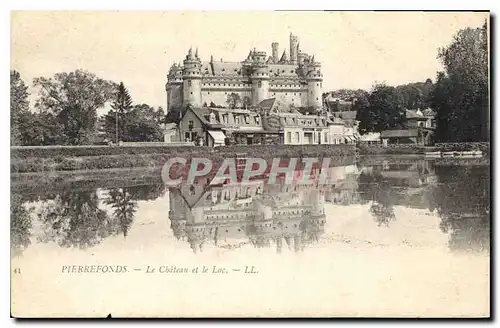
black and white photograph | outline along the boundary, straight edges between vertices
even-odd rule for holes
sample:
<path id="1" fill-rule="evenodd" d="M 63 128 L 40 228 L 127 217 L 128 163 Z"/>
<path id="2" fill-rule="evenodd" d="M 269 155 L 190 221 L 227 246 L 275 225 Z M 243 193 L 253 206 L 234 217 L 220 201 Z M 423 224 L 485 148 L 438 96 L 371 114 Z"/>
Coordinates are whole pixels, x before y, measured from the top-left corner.
<path id="1" fill-rule="evenodd" d="M 491 12 L 487 11 L 18 11 L 10 12 L 10 267 L 11 317 L 20 318 L 491 318 L 491 146 Z"/>

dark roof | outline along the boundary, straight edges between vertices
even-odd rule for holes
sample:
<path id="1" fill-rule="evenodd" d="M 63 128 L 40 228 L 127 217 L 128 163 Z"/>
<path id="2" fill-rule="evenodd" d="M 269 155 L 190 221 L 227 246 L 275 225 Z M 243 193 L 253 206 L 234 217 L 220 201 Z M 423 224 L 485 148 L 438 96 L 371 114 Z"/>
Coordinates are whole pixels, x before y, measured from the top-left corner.
<path id="1" fill-rule="evenodd" d="M 333 113 L 335 117 L 341 118 L 345 120 L 355 120 L 356 118 L 357 112 L 355 111 L 344 111 L 340 112 L 335 112 Z"/>
<path id="2" fill-rule="evenodd" d="M 265 109 L 267 110 L 272 108 L 276 100 L 276 98 L 268 98 L 263 100 L 256 105 L 257 108 Z"/>
<path id="3" fill-rule="evenodd" d="M 209 121 L 208 121 L 206 116 L 210 114 L 210 110 L 208 108 L 204 107 L 200 108 L 190 108 L 194 114 L 198 117 L 203 124 L 209 124 Z"/>
<path id="4" fill-rule="evenodd" d="M 416 129 L 407 129 L 405 130 L 386 130 L 381 132 L 381 138 L 400 137 L 417 137 L 418 135 L 418 130 Z"/>
<path id="5" fill-rule="evenodd" d="M 210 109 L 206 107 L 202 107 L 200 108 L 190 108 L 187 110 L 191 110 L 195 115 L 201 122 L 202 124 L 212 128 L 220 128 L 224 125 L 220 124 L 211 124 L 208 119 L 208 117 L 210 113 Z"/>

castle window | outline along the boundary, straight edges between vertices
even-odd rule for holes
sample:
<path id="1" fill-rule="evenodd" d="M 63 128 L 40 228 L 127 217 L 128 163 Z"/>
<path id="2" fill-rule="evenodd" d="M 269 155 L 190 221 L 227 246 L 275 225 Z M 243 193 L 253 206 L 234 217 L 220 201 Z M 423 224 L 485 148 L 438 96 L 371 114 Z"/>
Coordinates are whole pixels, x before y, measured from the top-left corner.
<path id="1" fill-rule="evenodd" d="M 262 82 L 260 81 L 258 81 L 258 87 L 261 88 L 262 86 Z"/>
<path id="2" fill-rule="evenodd" d="M 318 88 L 319 87 L 319 83 L 317 83 Z"/>
<path id="3" fill-rule="evenodd" d="M 190 80 L 188 80 L 188 87 L 191 87 L 192 85 L 192 81 Z"/>
<path id="4" fill-rule="evenodd" d="M 210 95 L 210 92 L 208 92 L 208 95 Z"/>
<path id="5" fill-rule="evenodd" d="M 291 69 L 290 73 L 294 73 L 293 69 L 292 71 Z"/>
<path id="6" fill-rule="evenodd" d="M 318 101 L 319 99 L 317 96 L 316 100 Z"/>
<path id="7" fill-rule="evenodd" d="M 288 93 L 285 93 L 285 97 L 287 94 Z"/>
<path id="8" fill-rule="evenodd" d="M 283 73 L 286 71 L 283 69 L 282 72 Z"/>
<path id="9" fill-rule="evenodd" d="M 191 96 L 193 93 L 194 92 L 190 92 Z"/>
<path id="10" fill-rule="evenodd" d="M 297 93 L 294 93 L 294 97 L 296 94 Z"/>

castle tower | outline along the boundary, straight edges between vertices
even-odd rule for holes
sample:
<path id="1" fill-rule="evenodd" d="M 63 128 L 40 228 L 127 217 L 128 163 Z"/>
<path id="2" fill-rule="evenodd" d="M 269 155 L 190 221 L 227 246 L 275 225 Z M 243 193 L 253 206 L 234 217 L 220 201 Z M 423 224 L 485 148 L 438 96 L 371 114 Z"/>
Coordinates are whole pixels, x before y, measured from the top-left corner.
<path id="1" fill-rule="evenodd" d="M 167 113 L 173 111 L 181 109 L 183 104 L 183 70 L 181 65 L 174 63 L 170 68 L 169 72 L 167 76 L 166 90 L 167 94 Z"/>
<path id="2" fill-rule="evenodd" d="M 298 37 L 293 35 L 291 32 L 290 37 L 290 64 L 296 65 L 298 61 Z"/>
<path id="3" fill-rule="evenodd" d="M 272 58 L 274 63 L 278 63 L 279 59 L 279 53 L 278 55 L 279 47 L 279 43 L 275 42 L 273 42 L 272 45 Z"/>
<path id="4" fill-rule="evenodd" d="M 308 107 L 312 107 L 317 109 L 321 109 L 323 104 L 322 101 L 322 84 L 323 76 L 321 72 L 321 64 L 314 61 L 314 56 L 312 56 L 310 61 L 308 64 L 308 69 L 309 73 L 306 78 L 308 86 Z"/>
<path id="5" fill-rule="evenodd" d="M 183 63 L 184 64 L 183 71 L 183 106 L 190 105 L 194 107 L 201 107 L 201 82 L 202 78 L 201 71 L 201 61 L 198 55 L 198 49 L 194 55 L 193 54 L 191 47 Z"/>
<path id="6" fill-rule="evenodd" d="M 253 57 L 251 78 L 252 84 L 252 105 L 257 105 L 261 101 L 268 98 L 269 92 L 269 76 L 268 67 L 266 63 L 266 52 L 260 51 L 254 51 Z"/>

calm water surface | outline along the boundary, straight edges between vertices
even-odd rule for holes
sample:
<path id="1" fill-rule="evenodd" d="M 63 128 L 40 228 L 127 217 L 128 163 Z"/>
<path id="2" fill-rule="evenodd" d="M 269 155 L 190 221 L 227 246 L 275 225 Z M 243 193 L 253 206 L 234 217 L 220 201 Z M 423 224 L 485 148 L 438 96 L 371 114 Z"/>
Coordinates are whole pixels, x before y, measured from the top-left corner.
<path id="1" fill-rule="evenodd" d="M 13 310 L 24 316 L 104 316 L 111 312 L 117 316 L 171 316 L 238 315 L 307 316 L 312 315 L 357 316 L 487 316 L 489 312 L 490 186 L 489 165 L 436 165 L 431 161 L 413 160 L 406 163 L 385 161 L 372 165 L 356 164 L 331 168 L 334 184 L 327 186 L 268 184 L 258 181 L 243 185 L 206 186 L 199 184 L 166 188 L 159 177 L 148 182 L 124 180 L 123 184 L 87 183 L 80 181 L 14 190 L 12 197 L 11 222 L 12 266 L 22 272 L 13 276 Z M 95 265 L 128 267 L 126 273 L 64 273 L 63 267 Z M 206 267 L 209 273 L 191 272 L 196 267 Z"/>

